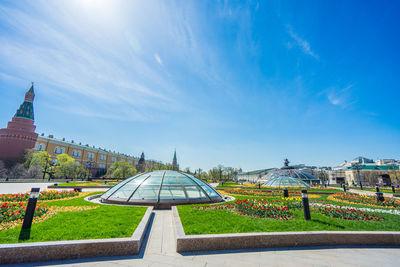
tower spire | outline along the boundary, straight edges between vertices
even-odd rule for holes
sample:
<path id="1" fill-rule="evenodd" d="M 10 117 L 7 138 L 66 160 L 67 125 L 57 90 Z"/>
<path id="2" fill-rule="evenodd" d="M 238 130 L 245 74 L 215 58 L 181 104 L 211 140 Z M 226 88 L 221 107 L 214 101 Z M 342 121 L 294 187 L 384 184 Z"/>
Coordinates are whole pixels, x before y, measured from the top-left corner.
<path id="1" fill-rule="evenodd" d="M 176 149 L 175 149 L 173 158 L 172 162 L 172 166 L 173 170 L 179 170 L 179 166 L 177 162 Z"/>
<path id="2" fill-rule="evenodd" d="M 34 92 L 33 81 L 32 84 L 30 88 L 25 94 L 24 102 L 21 104 L 19 108 L 16 112 L 14 116 L 14 117 L 19 118 L 23 118 L 28 119 L 34 121 L 34 114 L 33 103 L 35 95 Z"/>

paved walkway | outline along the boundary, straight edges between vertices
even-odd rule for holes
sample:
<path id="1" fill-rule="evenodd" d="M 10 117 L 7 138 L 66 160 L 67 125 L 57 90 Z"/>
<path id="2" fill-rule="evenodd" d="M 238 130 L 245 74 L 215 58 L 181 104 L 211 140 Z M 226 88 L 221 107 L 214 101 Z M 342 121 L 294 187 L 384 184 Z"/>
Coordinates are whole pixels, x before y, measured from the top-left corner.
<path id="1" fill-rule="evenodd" d="M 186 253 L 181 254 L 176 252 L 175 234 L 173 224 L 172 210 L 155 210 L 153 219 L 148 232 L 143 246 L 139 255 L 128 257 L 96 258 L 88 259 L 35 263 L 35 266 L 48 266 L 52 265 L 67 266 L 169 266 L 247 266 L 362 266 L 395 266 L 399 259 L 400 253 L 400 249 L 396 248 L 312 248 L 290 249 L 268 249 L 246 250 L 218 251 L 208 252 Z"/>
<path id="2" fill-rule="evenodd" d="M 38 187 L 42 190 L 47 189 L 47 186 L 55 184 L 53 183 L 45 183 L 35 182 L 31 182 L 29 183 L 0 183 L 0 194 L 9 194 L 14 193 L 12 194 L 19 193 L 24 193 L 31 190 L 31 188 Z"/>
<path id="3" fill-rule="evenodd" d="M 0 183 L 0 194 L 23 193 L 30 191 L 31 189 L 35 187 L 39 187 L 41 191 L 43 190 L 47 190 L 48 188 L 47 187 L 54 184 L 54 182 L 49 183 L 31 182 L 29 183 Z M 81 190 L 84 192 L 95 191 L 105 191 L 109 189 L 110 188 L 85 188 Z M 71 189 L 67 189 L 63 188 L 65 189 L 52 189 L 55 190 L 59 190 L 57 191 L 66 190 L 73 190 L 70 188 Z"/>

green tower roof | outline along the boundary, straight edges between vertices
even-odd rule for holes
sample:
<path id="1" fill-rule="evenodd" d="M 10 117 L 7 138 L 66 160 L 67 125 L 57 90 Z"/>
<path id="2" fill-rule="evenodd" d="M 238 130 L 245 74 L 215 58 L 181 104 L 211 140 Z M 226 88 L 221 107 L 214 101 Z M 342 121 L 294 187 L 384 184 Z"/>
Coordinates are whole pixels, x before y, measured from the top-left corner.
<path id="1" fill-rule="evenodd" d="M 34 93 L 33 82 L 31 86 L 31 87 L 25 95 L 25 99 L 23 103 L 21 104 L 19 108 L 16 112 L 14 116 L 14 117 L 19 118 L 23 118 L 27 119 L 34 120 L 34 112 L 33 105 Z"/>

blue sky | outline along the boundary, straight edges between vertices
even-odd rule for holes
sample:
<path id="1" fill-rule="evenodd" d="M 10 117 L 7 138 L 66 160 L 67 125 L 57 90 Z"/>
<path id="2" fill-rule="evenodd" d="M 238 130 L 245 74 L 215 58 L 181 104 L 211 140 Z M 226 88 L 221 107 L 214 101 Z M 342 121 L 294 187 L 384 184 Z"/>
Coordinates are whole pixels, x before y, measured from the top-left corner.
<path id="1" fill-rule="evenodd" d="M 143 150 L 148 158 L 170 162 L 176 147 L 180 166 L 207 169 L 219 164 L 250 170 L 280 166 L 287 156 L 292 162 L 314 165 L 335 165 L 360 155 L 372 158 L 400 158 L 400 74 L 400 18 L 400 4 L 395 1 L 123 1 L 88 0 L 48 1 L 10 1 L 0 1 L 0 125 L 4 128 L 23 99 L 23 95 L 33 80 L 36 88 L 35 111 L 37 131 L 138 156 Z"/>

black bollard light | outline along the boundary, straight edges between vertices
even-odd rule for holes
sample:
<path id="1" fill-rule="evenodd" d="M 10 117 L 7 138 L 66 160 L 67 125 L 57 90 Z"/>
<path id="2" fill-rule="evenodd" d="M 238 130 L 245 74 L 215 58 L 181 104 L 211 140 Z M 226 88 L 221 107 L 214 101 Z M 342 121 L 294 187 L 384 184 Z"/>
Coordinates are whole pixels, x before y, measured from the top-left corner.
<path id="1" fill-rule="evenodd" d="M 284 197 L 285 198 L 289 197 L 288 189 L 285 188 L 283 192 L 284 194 L 283 193 Z"/>
<path id="2" fill-rule="evenodd" d="M 346 186 L 347 185 L 343 184 L 343 191 L 346 192 L 347 188 L 346 190 Z"/>
<path id="3" fill-rule="evenodd" d="M 380 190 L 378 186 L 376 186 L 376 192 L 380 192 Z"/>
<path id="4" fill-rule="evenodd" d="M 363 190 L 363 186 L 361 182 L 360 183 L 360 189 Z"/>
<path id="5" fill-rule="evenodd" d="M 258 186 L 259 189 L 261 189 L 261 183 L 259 183 Z"/>
<path id="6" fill-rule="evenodd" d="M 309 202 L 307 190 L 301 190 L 302 199 L 303 205 L 304 216 L 305 220 L 310 220 L 311 218 L 310 213 Z"/>
<path id="7" fill-rule="evenodd" d="M 382 192 L 378 192 L 376 193 L 377 199 L 377 201 L 382 202 L 384 201 L 384 197 Z"/>
<path id="8" fill-rule="evenodd" d="M 395 186 L 392 185 L 391 188 L 392 186 L 392 192 L 395 193 Z"/>
<path id="9" fill-rule="evenodd" d="M 19 236 L 19 240 L 26 240 L 30 238 L 30 232 L 36 206 L 40 191 L 40 188 L 32 188 L 29 196 L 29 200 L 27 206 L 25 214 L 21 231 Z"/>

